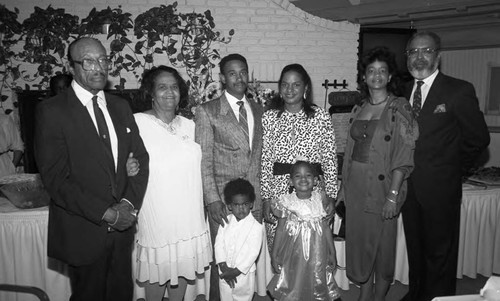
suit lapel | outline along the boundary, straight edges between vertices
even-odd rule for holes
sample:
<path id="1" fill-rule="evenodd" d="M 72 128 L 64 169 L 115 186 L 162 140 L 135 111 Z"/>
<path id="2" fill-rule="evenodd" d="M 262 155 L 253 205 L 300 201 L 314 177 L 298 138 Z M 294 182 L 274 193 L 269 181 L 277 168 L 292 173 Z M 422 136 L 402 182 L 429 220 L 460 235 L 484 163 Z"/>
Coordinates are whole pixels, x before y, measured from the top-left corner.
<path id="1" fill-rule="evenodd" d="M 249 101 L 250 107 L 251 107 L 254 121 L 253 133 L 252 146 L 252 153 L 253 155 L 257 154 L 260 158 L 260 154 L 257 152 L 255 152 L 261 148 L 263 131 L 262 126 L 262 107 L 258 104 L 252 101 Z"/>
<path id="2" fill-rule="evenodd" d="M 120 109 L 119 108 L 116 101 L 113 101 L 113 96 L 106 94 L 107 106 L 108 111 L 112 120 L 115 131 L 117 138 L 117 145 L 118 143 L 117 152 L 117 166 L 125 166 L 128 155 L 128 146 L 125 142 L 127 137 L 127 129 L 126 122 L 121 119 Z M 116 167 L 117 173 L 119 173 L 122 169 Z"/>
<path id="3" fill-rule="evenodd" d="M 99 165 L 109 174 L 110 178 L 114 181 L 114 170 L 110 170 L 110 165 L 108 161 L 108 157 L 105 153 L 105 150 L 96 128 L 91 118 L 87 109 L 80 101 L 72 88 L 68 90 L 68 104 L 70 119 L 74 122 L 76 127 L 79 128 L 78 132 L 79 138 L 85 140 L 85 144 L 87 147 L 88 155 L 99 161 Z"/>
<path id="4" fill-rule="evenodd" d="M 246 136 L 243 130 L 240 126 L 236 117 L 225 95 L 222 95 L 220 99 L 220 115 L 223 122 L 222 126 L 226 128 L 226 130 L 229 134 L 233 136 L 234 141 L 239 145 L 241 149 L 246 150 L 250 150 L 249 144 L 247 140 Z"/>
<path id="5" fill-rule="evenodd" d="M 441 98 L 439 96 L 441 92 L 439 88 L 442 84 L 444 77 L 441 72 L 439 72 L 433 82 L 428 93 L 421 111 L 420 114 L 427 115 L 433 114 L 434 110 L 438 104 Z"/>

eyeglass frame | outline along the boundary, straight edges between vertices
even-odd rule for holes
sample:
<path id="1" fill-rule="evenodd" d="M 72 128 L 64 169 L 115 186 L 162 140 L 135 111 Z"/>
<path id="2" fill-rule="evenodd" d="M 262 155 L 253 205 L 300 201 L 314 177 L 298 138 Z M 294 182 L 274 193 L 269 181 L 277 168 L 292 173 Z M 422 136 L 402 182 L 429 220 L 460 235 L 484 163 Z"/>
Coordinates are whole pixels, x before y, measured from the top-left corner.
<path id="1" fill-rule="evenodd" d="M 413 57 L 418 56 L 419 53 L 421 53 L 425 56 L 429 56 L 437 52 L 439 52 L 439 49 L 430 47 L 425 47 L 423 48 L 413 48 L 405 51 L 405 54 L 409 57 Z"/>
<path id="2" fill-rule="evenodd" d="M 81 61 L 73 60 L 70 61 L 81 65 L 83 70 L 86 71 L 92 71 L 96 70 L 96 64 L 98 64 L 101 69 L 106 70 L 108 71 L 112 69 L 112 62 L 110 58 L 108 57 L 103 57 L 105 58 L 100 58 L 96 60 L 88 58 L 83 58 Z M 92 62 L 92 68 L 88 69 L 84 67 L 84 63 L 86 61 L 88 61 Z M 104 68 L 102 64 L 105 62 L 104 61 L 102 60 L 106 60 L 107 62 L 107 68 Z M 103 62 L 101 62 L 99 61 L 103 61 Z"/>

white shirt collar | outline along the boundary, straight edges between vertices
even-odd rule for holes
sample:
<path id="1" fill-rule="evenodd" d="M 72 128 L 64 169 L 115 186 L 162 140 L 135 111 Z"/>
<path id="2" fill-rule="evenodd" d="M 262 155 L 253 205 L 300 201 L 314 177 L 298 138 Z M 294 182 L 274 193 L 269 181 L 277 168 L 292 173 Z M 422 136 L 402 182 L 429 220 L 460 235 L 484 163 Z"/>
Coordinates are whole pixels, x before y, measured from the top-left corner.
<path id="1" fill-rule="evenodd" d="M 86 107 L 87 105 L 91 104 L 92 98 L 95 95 L 85 89 L 79 84 L 74 80 L 73 80 L 71 84 L 73 89 L 74 90 L 76 95 L 82 104 L 82 105 Z M 107 104 L 106 101 L 103 90 L 101 90 L 96 94 L 98 97 L 98 102 L 101 106 L 106 107 Z"/>
<path id="2" fill-rule="evenodd" d="M 231 106 L 235 106 L 236 107 L 238 106 L 237 102 L 239 101 L 243 101 L 246 104 L 248 104 L 245 94 L 241 100 L 236 98 L 225 90 L 224 92 L 227 99 Z"/>
<path id="3" fill-rule="evenodd" d="M 425 83 L 423 84 L 429 87 L 433 85 L 432 84 L 436 77 L 439 72 L 439 69 L 436 69 L 431 75 L 424 79 L 420 79 Z M 417 79 L 415 79 L 415 85 L 417 81 L 420 81 Z"/>

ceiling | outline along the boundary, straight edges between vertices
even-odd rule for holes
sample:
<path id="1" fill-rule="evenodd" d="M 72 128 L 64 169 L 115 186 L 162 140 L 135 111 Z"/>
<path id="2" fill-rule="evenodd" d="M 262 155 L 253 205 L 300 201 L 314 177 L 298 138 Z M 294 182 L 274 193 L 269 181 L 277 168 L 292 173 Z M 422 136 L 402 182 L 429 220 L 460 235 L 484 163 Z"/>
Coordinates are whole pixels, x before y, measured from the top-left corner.
<path id="1" fill-rule="evenodd" d="M 362 28 L 372 27 L 405 28 L 412 28 L 418 30 L 433 30 L 442 37 L 443 48 L 450 49 L 467 48 L 500 47 L 500 0 L 376 0 L 290 0 L 294 5 L 311 14 L 334 21 L 348 21 L 360 24 Z"/>

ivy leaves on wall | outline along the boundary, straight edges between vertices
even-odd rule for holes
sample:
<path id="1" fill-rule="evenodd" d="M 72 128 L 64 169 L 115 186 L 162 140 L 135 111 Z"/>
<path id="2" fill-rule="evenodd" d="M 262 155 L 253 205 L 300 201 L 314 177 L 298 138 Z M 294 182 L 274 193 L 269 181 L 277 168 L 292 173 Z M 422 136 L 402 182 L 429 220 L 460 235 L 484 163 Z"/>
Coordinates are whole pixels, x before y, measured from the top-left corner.
<path id="1" fill-rule="evenodd" d="M 125 89 L 126 80 L 123 74 L 130 73 L 139 81 L 143 72 L 154 66 L 156 56 L 165 54 L 174 67 L 183 69 L 189 78 L 193 106 L 206 100 L 206 88 L 213 82 L 212 71 L 221 56 L 214 45 L 230 42 L 235 30 L 229 30 L 229 37 L 224 37 L 215 28 L 215 23 L 210 10 L 200 13 L 178 13 L 176 1 L 172 4 L 153 7 L 133 19 L 131 14 L 122 10 L 121 5 L 117 8 L 107 8 L 99 11 L 94 8 L 80 22 L 78 16 L 69 14 L 63 9 L 56 9 L 49 5 L 45 10 L 35 6 L 34 11 L 22 24 L 17 21 L 19 11 L 16 7 L 13 12 L 0 4 L 0 85 L 1 103 L 8 98 L 3 93 L 3 88 L 21 89 L 16 82 L 21 76 L 26 83 L 24 89 L 46 89 L 51 76 L 65 71 L 67 45 L 77 37 L 88 36 L 92 37 L 101 34 L 104 25 L 108 30 L 106 39 L 110 41 L 110 56 L 113 62 L 113 68 L 109 75 L 120 79 L 115 89 Z M 35 65 L 36 72 L 29 73 L 26 64 Z M 14 51 L 18 43 L 23 46 L 21 51 Z M 135 42 L 128 36 L 129 32 L 134 37 Z M 21 70 L 22 65 L 26 68 Z"/>

